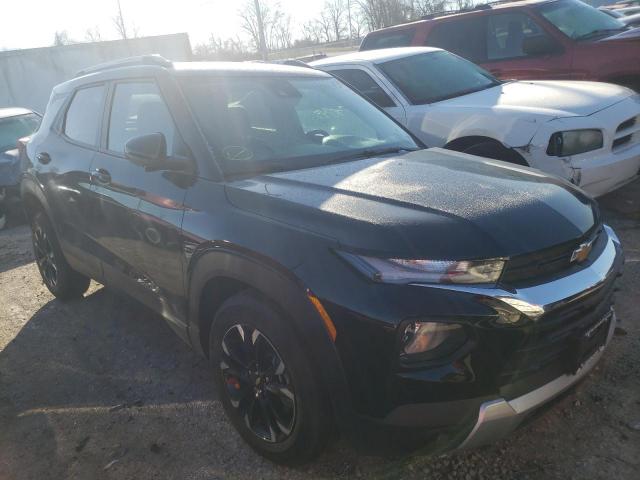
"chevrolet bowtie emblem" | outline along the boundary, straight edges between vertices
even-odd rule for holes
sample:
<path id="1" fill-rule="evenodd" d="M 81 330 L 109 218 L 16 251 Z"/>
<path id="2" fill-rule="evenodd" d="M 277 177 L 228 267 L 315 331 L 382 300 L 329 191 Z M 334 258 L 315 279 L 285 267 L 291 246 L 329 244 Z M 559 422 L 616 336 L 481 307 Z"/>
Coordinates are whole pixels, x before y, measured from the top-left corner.
<path id="1" fill-rule="evenodd" d="M 573 251 L 570 262 L 572 263 L 577 262 L 575 263 L 580 263 L 587 259 L 592 249 L 593 245 L 593 239 L 592 241 L 583 243 L 579 245 L 577 249 Z"/>

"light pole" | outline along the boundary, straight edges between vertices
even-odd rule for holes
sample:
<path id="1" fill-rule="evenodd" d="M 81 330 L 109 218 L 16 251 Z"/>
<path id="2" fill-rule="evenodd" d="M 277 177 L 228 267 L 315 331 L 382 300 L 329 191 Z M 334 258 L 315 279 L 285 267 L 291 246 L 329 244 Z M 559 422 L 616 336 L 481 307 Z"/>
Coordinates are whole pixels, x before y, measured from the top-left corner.
<path id="1" fill-rule="evenodd" d="M 262 15 L 259 0 L 254 0 L 254 4 L 256 13 L 256 17 L 258 30 L 259 40 L 260 45 L 259 46 L 260 53 L 263 61 L 267 61 L 267 52 Z"/>
<path id="2" fill-rule="evenodd" d="M 351 13 L 351 9 L 350 0 L 347 0 L 348 19 L 349 27 L 349 38 L 350 40 L 349 45 L 351 45 L 353 40 L 352 26 Z"/>

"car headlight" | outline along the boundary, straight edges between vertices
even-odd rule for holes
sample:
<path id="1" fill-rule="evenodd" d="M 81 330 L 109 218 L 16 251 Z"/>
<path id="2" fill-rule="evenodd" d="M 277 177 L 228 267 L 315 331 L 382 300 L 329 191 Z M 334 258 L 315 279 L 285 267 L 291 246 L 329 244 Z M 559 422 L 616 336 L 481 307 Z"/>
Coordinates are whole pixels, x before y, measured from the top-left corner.
<path id="1" fill-rule="evenodd" d="M 400 356 L 405 359 L 426 360 L 444 356 L 454 352 L 466 342 L 467 338 L 463 325 L 451 323 L 412 321 L 405 325 L 401 333 L 401 347 Z"/>
<path id="2" fill-rule="evenodd" d="M 503 259 L 459 261 L 441 260 L 382 258 L 363 256 L 345 252 L 337 252 L 347 261 L 371 280 L 382 283 L 402 284 L 415 283 L 476 284 L 491 284 L 496 283 L 502 272 L 505 263 Z"/>
<path id="3" fill-rule="evenodd" d="M 601 148 L 603 145 L 603 135 L 601 130 L 595 129 L 585 129 L 583 130 L 577 130 L 560 132 L 556 132 L 551 136 L 547 150 L 547 154 L 551 156 L 569 156 L 583 153 Z"/>

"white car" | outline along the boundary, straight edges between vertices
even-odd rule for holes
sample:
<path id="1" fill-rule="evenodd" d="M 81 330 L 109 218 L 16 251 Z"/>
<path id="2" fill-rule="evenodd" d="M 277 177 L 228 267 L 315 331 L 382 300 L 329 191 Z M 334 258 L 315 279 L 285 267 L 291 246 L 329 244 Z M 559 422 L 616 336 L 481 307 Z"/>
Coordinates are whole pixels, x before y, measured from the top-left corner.
<path id="1" fill-rule="evenodd" d="M 408 47 L 366 51 L 332 57 L 309 63 L 313 67 L 332 73 L 390 114 L 430 147 L 443 147 L 467 153 L 525 165 L 565 178 L 594 196 L 603 195 L 636 178 L 640 169 L 640 96 L 630 89 L 606 83 L 570 81 L 500 81 L 478 66 L 444 50 L 424 47 Z"/>

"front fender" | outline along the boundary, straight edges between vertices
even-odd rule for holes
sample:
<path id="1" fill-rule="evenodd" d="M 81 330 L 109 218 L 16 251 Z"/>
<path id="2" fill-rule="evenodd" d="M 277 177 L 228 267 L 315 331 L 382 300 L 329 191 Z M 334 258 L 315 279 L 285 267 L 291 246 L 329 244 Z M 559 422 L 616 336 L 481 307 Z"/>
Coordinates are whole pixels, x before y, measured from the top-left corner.
<path id="1" fill-rule="evenodd" d="M 525 111 L 496 106 L 491 108 L 451 106 L 446 105 L 446 101 L 441 105 L 432 105 L 428 107 L 418 108 L 410 113 L 408 121 L 408 128 L 430 147 L 446 145 L 458 139 L 466 137 L 481 137 L 490 138 L 498 141 L 508 148 L 520 147 L 528 144 L 536 133 L 542 124 L 549 120 L 548 116 Z"/>
<path id="2" fill-rule="evenodd" d="M 348 429 L 352 418 L 352 405 L 344 371 L 337 350 L 328 333 L 320 316 L 308 299 L 306 286 L 290 271 L 272 261 L 224 244 L 211 243 L 202 248 L 191 257 L 188 275 L 189 283 L 189 338 L 194 348 L 202 354 L 204 353 L 200 340 L 201 334 L 199 325 L 200 313 L 200 300 L 208 281 L 220 278 L 224 278 L 241 282 L 256 290 L 276 303 L 289 321 L 298 338 L 304 343 L 304 348 L 309 354 L 312 362 L 330 396 L 334 413 L 338 424 Z"/>
<path id="3" fill-rule="evenodd" d="M 479 136 L 492 138 L 500 142 L 507 148 L 513 148 L 526 146 L 531 140 L 539 129 L 542 122 L 537 118 L 524 115 L 513 115 L 496 114 L 488 116 L 479 115 L 469 117 L 469 119 L 459 123 L 451 132 L 449 141 L 462 137 Z"/>

